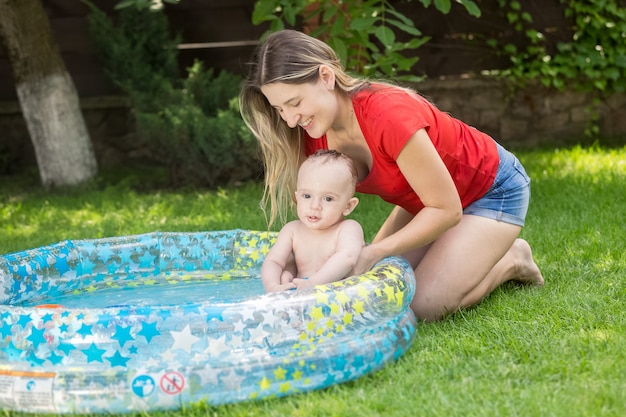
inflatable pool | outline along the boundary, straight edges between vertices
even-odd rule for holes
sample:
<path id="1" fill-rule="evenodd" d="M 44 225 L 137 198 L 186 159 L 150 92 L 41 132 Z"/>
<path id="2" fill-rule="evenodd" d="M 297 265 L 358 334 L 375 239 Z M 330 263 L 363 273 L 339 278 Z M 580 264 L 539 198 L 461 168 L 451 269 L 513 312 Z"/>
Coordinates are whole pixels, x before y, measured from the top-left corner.
<path id="1" fill-rule="evenodd" d="M 234 230 L 193 233 L 156 233 L 110 238 L 67 241 L 0 257 L 0 409 L 44 413 L 105 413 L 176 409 L 195 402 L 219 404 L 304 392 L 359 378 L 395 360 L 408 350 L 415 336 L 415 318 L 409 306 L 415 287 L 413 272 L 407 262 L 400 258 L 386 258 L 365 274 L 308 290 L 265 294 L 259 279 L 260 265 L 276 235 L 265 232 Z"/>

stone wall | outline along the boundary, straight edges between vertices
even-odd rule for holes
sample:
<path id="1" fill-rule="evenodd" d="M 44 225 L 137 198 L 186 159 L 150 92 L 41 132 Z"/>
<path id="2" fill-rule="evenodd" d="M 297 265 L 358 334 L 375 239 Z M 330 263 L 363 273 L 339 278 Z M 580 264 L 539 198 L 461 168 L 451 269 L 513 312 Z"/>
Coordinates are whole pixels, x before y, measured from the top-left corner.
<path id="1" fill-rule="evenodd" d="M 596 95 L 570 92 L 558 92 L 540 87 L 531 87 L 511 95 L 505 84 L 497 80 L 488 78 L 469 79 L 457 78 L 424 81 L 416 86 L 420 92 L 434 102 L 439 108 L 484 131 L 506 146 L 525 147 L 550 144 L 558 145 L 585 140 L 584 131 L 591 118 L 588 110 Z M 134 123 L 129 101 L 123 97 L 93 97 L 80 100 L 100 166 L 114 166 L 144 159 L 148 155 L 145 147 L 134 134 Z M 35 165 L 35 158 L 26 127 L 21 115 L 18 102 L 0 103 L 0 174 L 16 171 L 26 165 Z M 600 137 L 615 138 L 621 143 L 626 143 L 626 94 L 616 94 L 599 103 L 599 117 Z"/>
<path id="2" fill-rule="evenodd" d="M 599 94 L 591 93 L 561 92 L 539 86 L 533 86 L 517 92 L 511 93 L 505 83 L 492 78 L 475 78 L 469 79 L 458 78 L 441 80 L 428 80 L 417 85 L 420 93 L 432 100 L 441 109 L 491 135 L 502 144 L 528 147 L 540 144 L 551 144 L 570 143 L 585 139 L 585 130 L 592 118 L 593 108 L 597 112 L 600 137 L 621 139 L 626 144 L 626 94 L 615 94 L 599 102 L 597 106 L 591 106 Z"/>

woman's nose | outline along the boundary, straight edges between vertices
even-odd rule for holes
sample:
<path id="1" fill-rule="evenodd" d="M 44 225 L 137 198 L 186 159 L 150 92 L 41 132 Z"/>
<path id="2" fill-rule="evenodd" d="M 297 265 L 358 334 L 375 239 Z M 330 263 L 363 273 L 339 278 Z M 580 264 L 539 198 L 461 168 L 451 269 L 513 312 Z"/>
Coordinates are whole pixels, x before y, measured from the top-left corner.
<path id="1" fill-rule="evenodd" d="M 295 128 L 297 125 L 299 120 L 299 116 L 296 112 L 292 112 L 285 110 L 283 110 L 282 114 L 283 118 L 290 128 Z"/>

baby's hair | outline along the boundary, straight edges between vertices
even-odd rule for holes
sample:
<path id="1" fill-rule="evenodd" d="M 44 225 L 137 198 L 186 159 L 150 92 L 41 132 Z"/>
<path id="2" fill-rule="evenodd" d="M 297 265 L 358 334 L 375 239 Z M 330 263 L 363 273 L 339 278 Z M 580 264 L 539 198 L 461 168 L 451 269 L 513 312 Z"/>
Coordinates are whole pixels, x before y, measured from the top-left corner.
<path id="1" fill-rule="evenodd" d="M 348 156 L 338 151 L 334 150 L 324 149 L 321 149 L 310 155 L 305 161 L 318 160 L 322 163 L 335 162 L 342 162 L 346 164 L 348 168 L 351 175 L 352 182 L 352 186 L 355 187 L 358 180 L 358 172 L 355 165 L 353 160 Z"/>

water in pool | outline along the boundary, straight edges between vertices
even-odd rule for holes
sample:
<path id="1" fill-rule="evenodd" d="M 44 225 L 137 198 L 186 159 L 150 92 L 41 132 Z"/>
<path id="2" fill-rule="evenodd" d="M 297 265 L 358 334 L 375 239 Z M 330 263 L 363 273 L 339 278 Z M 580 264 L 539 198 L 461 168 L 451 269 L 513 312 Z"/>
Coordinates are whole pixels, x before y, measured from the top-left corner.
<path id="1" fill-rule="evenodd" d="M 265 293 L 259 276 L 238 275 L 231 272 L 220 274 L 197 271 L 183 276 L 158 276 L 147 279 L 143 277 L 128 281 L 84 289 L 52 297 L 38 298 L 22 305 L 26 307 L 47 304 L 54 304 L 69 308 L 101 308 L 126 305 L 144 306 L 151 305 L 182 305 L 196 303 L 234 303 L 259 296 Z"/>

